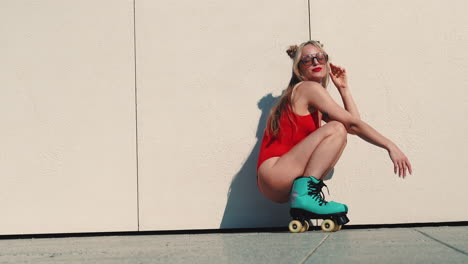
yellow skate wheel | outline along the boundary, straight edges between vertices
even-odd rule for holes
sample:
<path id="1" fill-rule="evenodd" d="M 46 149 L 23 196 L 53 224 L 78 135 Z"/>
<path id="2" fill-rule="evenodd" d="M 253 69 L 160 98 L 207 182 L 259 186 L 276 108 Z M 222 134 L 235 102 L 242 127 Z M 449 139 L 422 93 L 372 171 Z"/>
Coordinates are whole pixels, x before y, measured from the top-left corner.
<path id="1" fill-rule="evenodd" d="M 330 219 L 327 219 L 323 221 L 321 225 L 321 229 L 325 232 L 331 232 L 335 231 L 335 227 L 336 225 L 334 221 Z"/>
<path id="2" fill-rule="evenodd" d="M 340 231 L 342 227 L 342 225 L 335 224 L 335 228 L 334 228 L 333 232 Z"/>
<path id="3" fill-rule="evenodd" d="M 305 232 L 309 230 L 309 224 L 306 219 L 303 223 L 303 227 L 301 228 L 300 232 Z"/>
<path id="4" fill-rule="evenodd" d="M 303 226 L 301 222 L 297 220 L 294 220 L 289 223 L 289 228 L 290 232 L 295 233 L 301 232 L 301 230 Z"/>

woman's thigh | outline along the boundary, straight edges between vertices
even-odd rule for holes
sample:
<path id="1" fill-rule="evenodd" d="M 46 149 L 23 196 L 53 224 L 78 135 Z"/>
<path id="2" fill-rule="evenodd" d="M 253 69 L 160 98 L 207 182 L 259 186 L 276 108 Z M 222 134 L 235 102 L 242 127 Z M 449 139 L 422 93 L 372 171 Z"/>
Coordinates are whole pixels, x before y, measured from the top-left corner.
<path id="1" fill-rule="evenodd" d="M 313 152 L 322 140 L 342 128 L 342 124 L 336 121 L 331 121 L 309 135 L 296 145 L 287 153 L 280 157 L 274 157 L 263 162 L 258 171 L 258 184 L 261 191 L 267 198 L 277 202 L 287 202 L 289 197 L 289 193 L 293 182 L 297 177 L 304 176 L 303 174 L 309 160 Z"/>

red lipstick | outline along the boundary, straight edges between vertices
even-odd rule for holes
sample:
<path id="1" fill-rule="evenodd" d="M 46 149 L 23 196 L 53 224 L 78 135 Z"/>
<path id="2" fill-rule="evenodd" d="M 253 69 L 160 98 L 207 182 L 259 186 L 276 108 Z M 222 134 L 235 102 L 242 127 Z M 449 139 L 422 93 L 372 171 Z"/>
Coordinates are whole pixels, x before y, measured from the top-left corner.
<path id="1" fill-rule="evenodd" d="M 323 69 L 320 67 L 316 67 L 318 68 L 314 68 L 313 71 L 314 72 L 319 72 Z"/>

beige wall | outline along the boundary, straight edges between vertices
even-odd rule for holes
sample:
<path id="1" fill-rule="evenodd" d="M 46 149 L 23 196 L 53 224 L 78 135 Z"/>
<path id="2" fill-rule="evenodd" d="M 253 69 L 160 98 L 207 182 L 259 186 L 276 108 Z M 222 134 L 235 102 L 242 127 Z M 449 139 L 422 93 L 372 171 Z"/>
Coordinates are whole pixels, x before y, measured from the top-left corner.
<path id="1" fill-rule="evenodd" d="M 71 1 L 54 0 L 24 1 L 1 1 L 0 6 L 0 37 L 2 45 L 0 52 L 0 121 L 1 125 L 0 140 L 0 234 L 118 231 L 137 230 L 137 210 L 135 126 L 133 27 L 133 4 L 128 1 L 101 0 Z"/>
<path id="2" fill-rule="evenodd" d="M 245 0 L 232 2 L 214 1 L 195 2 L 186 0 L 168 3 L 149 1 L 137 1 L 137 53 L 139 118 L 140 220 L 141 230 L 193 229 L 268 226 L 282 224 L 289 219 L 283 213 L 286 207 L 273 204 L 261 196 L 256 187 L 255 176 L 256 153 L 267 113 L 273 101 L 273 96 L 278 96 L 290 77 L 290 61 L 285 52 L 286 45 L 308 38 L 307 1 L 251 1 Z"/>
<path id="3" fill-rule="evenodd" d="M 2 125 L 0 160 L 0 208 L 4 217 L 0 218 L 0 234 L 149 230 L 205 229 L 251 227 L 285 226 L 289 220 L 287 205 L 274 204 L 260 195 L 255 184 L 256 156 L 268 111 L 286 86 L 290 76 L 290 60 L 284 52 L 288 45 L 308 40 L 309 35 L 307 1 L 185 1 L 160 2 L 136 0 L 136 32 L 133 27 L 133 1 L 22 1 L 1 2 L 0 7 L 0 37 L 4 46 L 0 53 L 3 62 L 0 66 L 0 121 Z M 464 174 L 467 124 L 462 119 L 468 111 L 466 88 L 468 83 L 467 20 L 463 15 L 466 5 L 462 0 L 445 5 L 436 1 L 311 1 L 311 37 L 323 42 L 333 61 L 348 68 L 351 89 L 363 119 L 399 145 L 413 163 L 415 174 L 404 181 L 393 175 L 391 163 L 385 151 L 352 136 L 331 180 L 327 182 L 333 199 L 349 204 L 351 224 L 374 224 L 419 222 L 464 221 L 468 219 L 466 187 L 468 181 Z M 341 101 L 334 87 L 330 86 L 329 91 L 336 100 Z M 138 153 L 136 153 L 136 131 L 138 131 Z M 136 55 L 133 44 L 134 32 L 136 36 Z"/>
<path id="4" fill-rule="evenodd" d="M 463 120 L 468 111 L 468 74 L 468 53 L 466 49 L 468 42 L 468 20 L 465 15 L 466 1 L 452 1 L 448 4 L 441 1 L 359 1 L 359 6 L 353 1 L 311 1 L 311 35 L 325 42 L 334 62 L 346 66 L 349 70 L 350 84 L 363 119 L 373 126 L 384 135 L 396 142 L 411 160 L 415 171 L 415 175 L 403 181 L 394 176 L 386 151 L 370 145 L 354 136 L 350 137 L 348 145 L 336 170 L 335 179 L 329 183 L 334 199 L 348 202 L 350 206 L 350 217 L 354 224 L 455 221 L 468 220 L 468 198 L 466 190 L 468 179 L 465 174 L 468 157 L 465 152 L 468 147 L 468 123 Z M 322 10 L 334 10 L 325 16 L 318 15 Z M 337 93 L 332 86 L 330 92 L 339 100 Z"/>

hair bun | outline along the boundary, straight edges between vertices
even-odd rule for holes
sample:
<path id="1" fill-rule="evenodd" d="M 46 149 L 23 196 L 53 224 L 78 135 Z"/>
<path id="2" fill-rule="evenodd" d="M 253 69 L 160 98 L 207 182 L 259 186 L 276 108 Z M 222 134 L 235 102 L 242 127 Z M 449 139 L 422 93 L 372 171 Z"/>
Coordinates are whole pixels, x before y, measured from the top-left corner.
<path id="1" fill-rule="evenodd" d="M 292 47 L 291 45 L 287 51 L 286 51 L 290 58 L 294 58 L 296 54 L 298 47 L 297 45 L 292 45 Z"/>
<path id="2" fill-rule="evenodd" d="M 323 45 L 320 41 L 316 41 L 323 49 L 324 45 L 324 43 Z"/>

